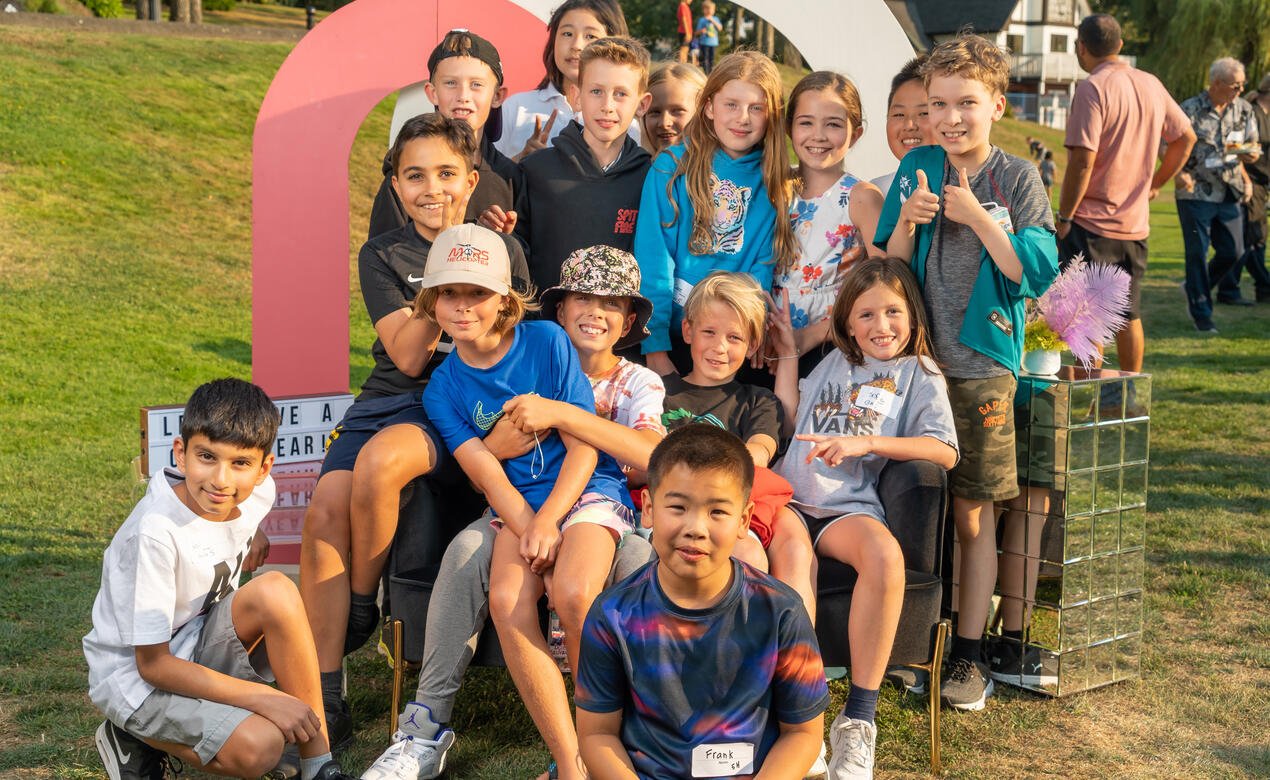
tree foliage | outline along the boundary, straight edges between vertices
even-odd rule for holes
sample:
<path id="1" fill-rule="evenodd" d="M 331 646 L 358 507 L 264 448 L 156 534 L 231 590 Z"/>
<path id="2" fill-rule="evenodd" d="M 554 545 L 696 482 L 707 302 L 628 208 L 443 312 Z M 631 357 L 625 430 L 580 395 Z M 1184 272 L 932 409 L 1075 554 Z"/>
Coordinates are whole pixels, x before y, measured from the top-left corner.
<path id="1" fill-rule="evenodd" d="M 1124 53 L 1138 57 L 1138 66 L 1157 75 L 1175 97 L 1184 98 L 1202 91 L 1208 85 L 1208 70 L 1213 60 L 1229 55 L 1244 63 L 1250 84 L 1254 84 L 1270 70 L 1270 0 L 1095 0 L 1094 9 L 1115 16 L 1122 26 L 1125 40 Z"/>

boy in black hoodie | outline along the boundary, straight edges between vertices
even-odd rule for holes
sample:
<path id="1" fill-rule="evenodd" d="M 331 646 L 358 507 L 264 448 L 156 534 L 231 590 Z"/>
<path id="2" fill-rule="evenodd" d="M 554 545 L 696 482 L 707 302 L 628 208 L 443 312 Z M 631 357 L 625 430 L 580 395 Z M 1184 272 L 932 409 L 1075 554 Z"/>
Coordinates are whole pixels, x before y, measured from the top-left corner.
<path id="1" fill-rule="evenodd" d="M 499 53 L 492 43 L 466 30 L 451 30 L 430 54 L 428 61 L 429 81 L 423 86 L 428 99 L 444 117 L 465 121 L 474 130 L 478 144 L 477 170 L 478 180 L 463 220 L 472 221 L 493 205 L 506 209 L 518 209 L 525 194 L 524 177 L 519 166 L 496 149 L 494 143 L 501 131 L 501 113 L 498 108 L 507 96 Z M 409 220 L 392 186 L 393 170 L 390 151 L 385 157 L 383 167 L 384 179 L 374 201 L 369 222 L 368 240 L 408 224 Z"/>
<path id="2" fill-rule="evenodd" d="M 636 116 L 645 112 L 652 98 L 647 89 L 650 56 L 643 45 L 629 38 L 613 37 L 594 41 L 581 53 L 579 72 L 581 126 L 575 119 L 553 141 L 553 145 L 521 160 L 528 192 L 518 211 L 509 213 L 496 207 L 485 212 L 481 221 L 493 229 L 516 234 L 528 247 L 528 259 L 532 280 L 540 291 L 558 285 L 561 265 L 572 251 L 595 245 L 606 245 L 631 252 L 643 182 L 651 161 L 650 154 L 626 134 Z"/>

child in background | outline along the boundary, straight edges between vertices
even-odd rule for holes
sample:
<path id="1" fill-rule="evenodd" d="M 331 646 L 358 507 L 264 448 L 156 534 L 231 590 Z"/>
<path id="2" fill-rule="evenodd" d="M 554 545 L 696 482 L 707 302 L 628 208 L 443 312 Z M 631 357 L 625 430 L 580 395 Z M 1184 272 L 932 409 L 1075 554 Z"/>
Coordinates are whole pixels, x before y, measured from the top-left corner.
<path id="1" fill-rule="evenodd" d="M 689 46 L 694 34 L 694 28 L 690 3 L 686 0 L 680 0 L 676 12 L 677 32 L 680 40 L 678 55 L 678 63 L 687 63 Z"/>
<path id="2" fill-rule="evenodd" d="M 774 459 L 781 439 L 782 412 L 779 400 L 769 389 L 736 381 L 737 373 L 758 350 L 765 328 L 766 304 L 764 291 L 746 274 L 715 272 L 694 287 L 685 305 L 682 332 L 692 360 L 692 371 L 681 377 L 675 374 L 665 376 L 666 396 L 663 422 L 669 431 L 693 422 L 710 422 L 741 437 L 758 468 L 753 494 L 754 512 L 750 522 L 750 537 L 737 543 L 734 555 L 753 566 L 770 573 L 799 592 L 810 618 L 815 621 L 814 556 L 806 528 L 786 506 L 793 489 L 767 467 Z M 779 370 L 792 366 L 793 352 L 774 357 Z"/>
<path id="3" fill-rule="evenodd" d="M 579 734 L 587 767 L 596 780 L 623 778 L 754 777 L 791 780 L 805 777 L 823 737 L 823 715 L 829 696 L 814 629 L 788 586 L 729 557 L 735 543 L 746 538 L 754 466 L 742 442 L 729 432 L 697 423 L 672 432 L 653 452 L 643 499 L 645 523 L 651 523 L 657 560 L 599 596 L 586 619 L 581 664 L 576 680 Z"/>
<path id="4" fill-rule="evenodd" d="M 763 289 L 770 289 L 774 264 L 785 268 L 797 255 L 797 244 L 789 220 L 790 174 L 781 117 L 782 89 L 778 70 L 770 60 L 758 52 L 746 51 L 727 55 L 708 78 L 698 101 L 697 119 L 688 125 L 686 146 L 670 146 L 657 157 L 645 182 L 636 230 L 634 254 L 640 262 L 644 293 L 654 304 L 649 337 L 642 346 L 649 367 L 661 375 L 690 370 L 690 359 L 678 335 L 683 305 L 692 287 L 715 269 L 749 273 Z"/>
<path id="5" fill-rule="evenodd" d="M 649 78 L 648 89 L 651 96 L 651 103 L 641 119 L 643 146 L 654 157 L 667 147 L 684 143 L 684 131 L 695 112 L 699 95 L 705 83 L 705 75 L 694 65 L 683 63 L 663 63 L 654 68 Z"/>
<path id="6" fill-rule="evenodd" d="M 465 121 L 472 127 L 477 141 L 476 168 L 479 178 L 462 221 L 473 221 L 493 204 L 509 210 L 516 209 L 519 198 L 524 198 L 524 182 L 519 167 L 495 148 L 491 135 L 497 135 L 501 128 L 500 105 L 507 96 L 499 53 L 490 42 L 467 30 L 451 30 L 438 45 L 428 58 L 429 81 L 423 86 L 426 96 L 443 116 Z M 384 179 L 373 203 L 369 222 L 368 239 L 408 224 L 410 219 L 392 185 L 392 153 L 390 148 L 383 161 Z"/>
<path id="7" fill-rule="evenodd" d="M 819 363 L 829 345 L 830 313 L 842 279 L 853 263 L 869 254 L 882 255 L 872 242 L 884 196 L 873 184 L 860 181 L 845 171 L 844 156 L 863 133 L 861 104 L 855 85 L 837 73 L 818 71 L 803 78 L 792 91 L 786 113 L 787 129 L 799 163 L 794 184 L 797 194 L 791 205 L 790 218 L 798 245 L 798 259 L 787 268 L 775 274 L 773 292 L 784 290 L 788 297 L 795 334 L 795 353 L 800 355 L 798 376 L 806 376 Z"/>
<path id="8" fill-rule="evenodd" d="M 547 147 L 552 139 L 561 132 L 577 112 L 579 99 L 578 72 L 581 51 L 590 43 L 601 38 L 629 36 L 628 28 L 621 8 L 616 0 L 566 0 L 553 11 L 549 21 L 543 55 L 545 74 L 536 89 L 511 95 L 501 108 L 503 126 L 502 137 L 495 143 L 498 151 L 518 162 L 533 152 Z M 635 125 L 629 132 L 639 142 L 639 128 Z"/>
<path id="9" fill-rule="evenodd" d="M 1046 199 L 1050 201 L 1051 195 L 1051 189 L 1055 181 L 1056 169 L 1054 158 L 1053 151 L 1047 149 L 1038 167 L 1043 187 L 1044 187 Z"/>
<path id="10" fill-rule="evenodd" d="M 301 780 L 352 780 L 331 757 L 326 724 L 319 714 L 322 700 L 316 654 L 297 589 L 285 575 L 270 571 L 238 587 L 240 573 L 257 568 L 267 548 L 257 543 L 259 523 L 274 504 L 275 487 L 270 475 L 279 420 L 278 409 L 258 386 L 236 379 L 222 379 L 200 386 L 187 401 L 173 448 L 177 471 L 161 469 L 152 476 L 145 495 L 116 533 L 104 555 L 100 588 L 92 608 L 92 630 L 82 641 L 89 672 L 89 698 L 108 718 L 98 727 L 95 742 L 109 778 L 166 778 L 171 754 L 189 766 L 217 775 L 255 777 L 275 771 L 287 743 L 298 744 Z"/>
<path id="11" fill-rule="evenodd" d="M 569 403 L 531 394 L 518 396 L 504 403 L 504 420 L 532 436 L 553 429 L 566 432 L 610 454 L 642 480 L 650 452 L 665 434 L 660 421 L 664 392 L 660 379 L 646 368 L 617 357 L 613 348 L 624 349 L 643 338 L 651 304 L 638 295 L 638 267 L 633 257 L 610 247 L 597 246 L 574 252 L 564 266 L 560 286 L 541 293 L 543 308 L 561 323 L 577 351 L 581 365 L 591 383 L 596 406 L 595 415 Z M 489 576 L 496 530 L 484 516 L 460 532 L 447 548 L 438 571 L 428 610 L 422 666 L 415 698 L 400 714 L 394 741 L 364 774 L 362 780 L 423 780 L 437 777 L 445 767 L 446 755 L 456 736 L 445 724 L 452 716 L 455 698 L 488 615 Z M 652 550 L 642 537 L 631 535 L 623 538 L 612 576 L 619 581 L 645 564 Z M 558 600 L 571 598 L 564 591 L 581 583 L 556 581 L 554 595 Z M 581 626 L 565 627 L 577 635 Z"/>
<path id="12" fill-rule="evenodd" d="M 928 132 L 928 108 L 925 84 L 920 73 L 920 69 L 927 55 L 919 55 L 906 63 L 892 80 L 888 101 L 886 128 L 888 146 L 897 161 L 901 160 L 907 152 L 919 146 L 935 143 Z M 871 181 L 885 195 L 890 187 L 896 174 L 892 171 Z"/>
<path id="13" fill-rule="evenodd" d="M 831 778 L 872 778 L 876 737 L 875 714 L 878 693 L 899 619 L 905 584 L 903 553 L 887 525 L 905 518 L 886 518 L 877 491 L 878 478 L 889 460 L 929 460 L 949 469 L 957 462 L 956 436 L 944 381 L 932 357 L 924 309 L 915 279 L 902 259 L 869 258 L 858 261 L 846 275 L 832 311 L 831 336 L 835 348 L 801 384 L 789 372 L 778 374 L 777 391 L 796 436 L 776 470 L 794 486 L 792 506 L 807 523 L 819 554 L 847 563 L 859 573 L 850 614 L 851 684 L 846 704 L 830 728 L 832 754 L 828 772 Z M 787 302 L 773 316 L 772 337 L 779 349 L 790 349 L 794 336 Z"/>
<path id="14" fill-rule="evenodd" d="M 647 92 L 649 54 L 643 46 L 630 38 L 612 37 L 593 42 L 582 51 L 577 73 L 583 88 L 577 120 L 570 121 L 548 148 L 531 154 L 521 162 L 528 191 L 521 212 L 504 213 L 497 205 L 483 215 L 481 222 L 495 231 L 512 232 L 527 246 L 532 279 L 541 290 L 558 284 L 562 262 L 575 250 L 595 245 L 609 245 L 628 252 L 632 247 L 642 188 L 651 156 L 626 133 L 651 100 Z"/>
<path id="15" fill-rule="evenodd" d="M 700 50 L 700 64 L 703 71 L 707 74 L 711 72 L 714 66 L 716 51 L 719 45 L 719 34 L 723 29 L 722 23 L 715 14 L 716 6 L 711 0 L 704 0 L 702 7 L 703 16 L 697 21 L 696 32 Z"/>
<path id="16" fill-rule="evenodd" d="M 587 610 L 608 576 L 618 543 L 633 529 L 634 514 L 620 467 L 611 457 L 563 431 L 540 432 L 532 452 L 500 462 L 481 439 L 503 414 L 504 403 L 517 396 L 531 393 L 573 404 L 594 414 L 595 398 L 579 365 L 577 353 L 559 326 L 549 322 L 521 322 L 528 300 L 511 288 L 510 263 L 503 238 L 485 228 L 462 224 L 443 233 L 430 255 L 417 306 L 454 340 L 454 350 L 436 371 L 424 392 L 424 407 L 462 468 L 490 503 L 489 519 L 501 527 L 495 539 L 490 574 L 490 609 L 509 670 L 563 777 L 576 780 L 584 777 L 563 680 L 540 628 L 537 605 L 548 576 L 555 585 L 550 598 L 565 628 L 571 668 L 576 668 L 578 634 Z"/>
<path id="17" fill-rule="evenodd" d="M 921 70 L 927 85 L 931 132 L 940 145 L 919 147 L 905 156 L 886 200 L 875 241 L 891 255 L 908 259 L 923 290 L 936 358 L 943 364 L 963 458 L 948 475 L 960 554 L 958 569 L 958 621 L 942 693 L 946 702 L 958 709 L 982 709 L 993 687 L 981 658 L 982 639 L 997 575 L 996 503 L 1018 495 L 1013 405 L 1024 334 L 1024 298 L 1039 298 L 1057 275 L 1058 266 L 1052 214 L 1035 165 L 1002 152 L 990 142 L 991 127 L 1005 112 L 1009 65 L 999 48 L 980 36 L 964 35 L 937 45 Z"/>

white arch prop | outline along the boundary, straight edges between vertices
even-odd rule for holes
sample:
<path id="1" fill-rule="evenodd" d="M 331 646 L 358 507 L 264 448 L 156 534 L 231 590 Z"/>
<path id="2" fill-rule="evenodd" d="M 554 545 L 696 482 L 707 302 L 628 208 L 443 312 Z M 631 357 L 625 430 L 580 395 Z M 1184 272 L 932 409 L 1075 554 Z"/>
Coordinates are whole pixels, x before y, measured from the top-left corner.
<path id="1" fill-rule="evenodd" d="M 832 70 L 846 75 L 858 87 L 863 105 L 866 132 L 847 157 L 847 167 L 855 176 L 868 180 L 895 170 L 897 162 L 889 151 L 884 134 L 887 96 L 891 79 L 914 53 L 901 27 L 882 0 L 747 0 L 741 6 L 771 23 L 797 47 L 813 70 Z M 420 83 L 401 89 L 388 137 L 393 138 L 402 123 L 409 117 L 432 110 Z M 509 0 L 546 22 L 552 10 L 562 0 Z M 472 29 L 479 34 L 479 20 L 473 20 Z"/>

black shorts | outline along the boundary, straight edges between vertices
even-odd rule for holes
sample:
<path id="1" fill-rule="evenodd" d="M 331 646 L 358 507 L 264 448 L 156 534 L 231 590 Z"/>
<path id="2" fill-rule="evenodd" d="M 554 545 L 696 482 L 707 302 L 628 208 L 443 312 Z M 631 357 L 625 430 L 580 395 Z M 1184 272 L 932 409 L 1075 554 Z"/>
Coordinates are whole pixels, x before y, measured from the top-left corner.
<path id="1" fill-rule="evenodd" d="M 1109 238 L 1097 234 L 1073 222 L 1066 237 L 1058 241 L 1060 267 L 1065 268 L 1080 252 L 1086 260 L 1118 266 L 1130 275 L 1130 298 L 1126 318 L 1130 320 L 1140 319 L 1141 286 L 1147 266 L 1147 239 L 1133 240 Z"/>
<path id="2" fill-rule="evenodd" d="M 437 454 L 438 468 L 446 459 L 447 449 L 440 435 L 428 420 L 422 401 L 422 390 L 404 394 L 374 398 L 357 401 L 348 409 L 344 417 L 327 437 L 327 449 L 319 477 L 331 471 L 341 470 L 352 471 L 361 448 L 380 430 L 395 424 L 411 424 L 421 429 L 432 441 Z"/>

